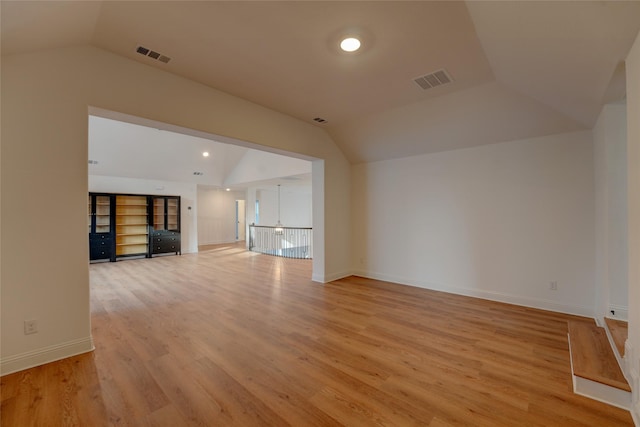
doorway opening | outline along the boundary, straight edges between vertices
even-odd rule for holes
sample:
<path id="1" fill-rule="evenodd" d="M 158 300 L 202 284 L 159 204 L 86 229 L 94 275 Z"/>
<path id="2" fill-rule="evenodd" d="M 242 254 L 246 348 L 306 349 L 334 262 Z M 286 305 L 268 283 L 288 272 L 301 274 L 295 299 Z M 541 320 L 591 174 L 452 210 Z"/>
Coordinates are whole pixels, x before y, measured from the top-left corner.
<path id="1" fill-rule="evenodd" d="M 306 226 L 313 227 L 314 233 L 322 232 L 324 211 L 323 161 L 231 138 L 206 133 L 98 108 L 89 107 L 89 191 L 140 194 L 177 195 L 182 197 L 183 253 L 197 252 L 199 245 L 242 241 L 247 239 L 249 226 L 259 219 L 267 224 L 276 208 L 274 195 L 277 185 L 282 185 L 282 189 L 290 188 L 291 193 L 305 193 L 299 189 L 307 187 L 309 194 L 285 207 L 287 214 L 304 212 L 308 219 Z M 211 196 L 215 191 L 217 199 L 227 198 L 229 208 L 211 208 L 212 197 L 202 198 L 203 193 Z M 313 277 L 322 277 L 323 257 L 316 256 L 313 261 Z M 130 132 L 130 137 L 115 136 L 119 132 Z M 314 253 L 322 254 L 322 249 L 318 247 Z M 312 216 L 311 211 L 322 213 Z M 108 170 L 112 165 L 118 170 Z"/>

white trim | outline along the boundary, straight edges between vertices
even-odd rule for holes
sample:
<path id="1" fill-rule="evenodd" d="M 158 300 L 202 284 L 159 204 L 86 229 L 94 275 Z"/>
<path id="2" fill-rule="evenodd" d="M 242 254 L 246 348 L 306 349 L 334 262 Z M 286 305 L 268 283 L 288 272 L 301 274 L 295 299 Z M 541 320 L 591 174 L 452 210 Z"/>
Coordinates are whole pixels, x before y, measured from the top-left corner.
<path id="1" fill-rule="evenodd" d="M 624 371 L 629 374 L 629 378 L 633 379 L 632 378 L 632 374 L 633 368 L 632 364 L 633 356 L 633 348 L 629 339 L 625 340 L 625 353 L 623 358 L 625 366 L 624 367 Z M 632 382 L 629 382 L 633 390 L 636 390 Z"/>
<path id="2" fill-rule="evenodd" d="M 605 317 L 610 317 L 608 318 L 626 321 L 628 321 L 628 308 L 627 306 L 623 306 L 612 304 L 610 304 L 609 307 L 608 311 Z M 613 310 L 615 314 L 610 313 Z"/>
<path id="3" fill-rule="evenodd" d="M 16 355 L 3 358 L 0 361 L 0 375 L 4 375 L 31 368 L 73 356 L 95 350 L 92 337 L 88 337 L 50 346 Z"/>
<path id="4" fill-rule="evenodd" d="M 218 239 L 220 240 L 209 241 L 202 243 L 198 242 L 198 246 L 217 245 L 230 244 L 234 244 L 245 241 L 243 240 L 245 239 L 235 240 L 230 240 Z M 183 253 L 185 253 L 184 250 Z"/>
<path id="5" fill-rule="evenodd" d="M 312 275 L 312 281 L 323 283 L 326 283 L 344 278 L 353 275 L 351 272 L 338 272 L 340 273 L 335 273 L 327 275 Z"/>
<path id="6" fill-rule="evenodd" d="M 352 274 L 373 279 L 386 281 L 394 283 L 450 293 L 517 305 L 551 311 L 588 317 L 594 317 L 594 308 L 589 306 L 584 306 L 560 303 L 554 301 L 515 295 L 498 292 L 442 285 L 424 281 L 419 281 L 378 273 L 359 270 Z"/>
<path id="7" fill-rule="evenodd" d="M 631 403 L 631 393 L 623 390 L 573 375 L 573 381 L 574 393 L 582 396 L 608 404 L 625 410 L 630 411 Z"/>

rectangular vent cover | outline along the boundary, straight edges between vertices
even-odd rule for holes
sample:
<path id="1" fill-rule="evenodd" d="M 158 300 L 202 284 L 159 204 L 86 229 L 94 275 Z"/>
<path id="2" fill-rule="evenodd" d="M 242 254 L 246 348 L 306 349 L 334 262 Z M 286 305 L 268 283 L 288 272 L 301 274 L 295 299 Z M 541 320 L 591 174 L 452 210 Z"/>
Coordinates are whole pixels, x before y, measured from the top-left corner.
<path id="1" fill-rule="evenodd" d="M 327 123 L 327 120 L 324 119 L 319 117 L 317 117 L 313 118 L 314 121 L 318 123 Z"/>
<path id="2" fill-rule="evenodd" d="M 172 59 L 162 54 L 142 46 L 138 46 L 136 49 L 136 52 L 142 55 L 146 56 L 164 63 L 167 63 Z"/>
<path id="3" fill-rule="evenodd" d="M 418 85 L 424 90 L 427 90 L 435 87 L 440 86 L 451 83 L 453 80 L 445 69 L 439 70 L 414 79 L 414 82 Z"/>

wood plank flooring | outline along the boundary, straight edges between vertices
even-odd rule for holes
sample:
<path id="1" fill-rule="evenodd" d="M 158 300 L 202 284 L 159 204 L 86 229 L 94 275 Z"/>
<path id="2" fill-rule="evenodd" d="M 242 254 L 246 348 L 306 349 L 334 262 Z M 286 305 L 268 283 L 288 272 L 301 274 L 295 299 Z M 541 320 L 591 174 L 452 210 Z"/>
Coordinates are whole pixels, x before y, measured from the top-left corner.
<path id="1" fill-rule="evenodd" d="M 618 363 L 604 329 L 596 325 L 595 321 L 587 322 L 570 321 L 568 325 L 574 374 L 580 377 L 626 391 L 632 392 L 626 380 Z"/>
<path id="2" fill-rule="evenodd" d="M 566 322 L 575 317 L 354 277 L 323 285 L 311 282 L 311 263 L 306 260 L 290 260 L 246 252 L 241 245 L 222 245 L 198 254 L 96 264 L 90 266 L 91 282 L 92 328 L 96 351 L 2 377 L 2 427 L 47 426 L 283 426 L 632 426 L 631 416 L 625 411 L 572 393 Z"/>

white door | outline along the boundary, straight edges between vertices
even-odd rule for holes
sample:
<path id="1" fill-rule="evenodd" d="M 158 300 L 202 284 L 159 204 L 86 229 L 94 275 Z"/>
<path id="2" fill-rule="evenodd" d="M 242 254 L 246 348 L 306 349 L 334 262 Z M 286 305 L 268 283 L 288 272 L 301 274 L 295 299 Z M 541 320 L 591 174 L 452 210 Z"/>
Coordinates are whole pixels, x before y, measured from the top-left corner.
<path id="1" fill-rule="evenodd" d="M 236 200 L 236 239 L 239 241 L 245 240 L 245 200 Z"/>

